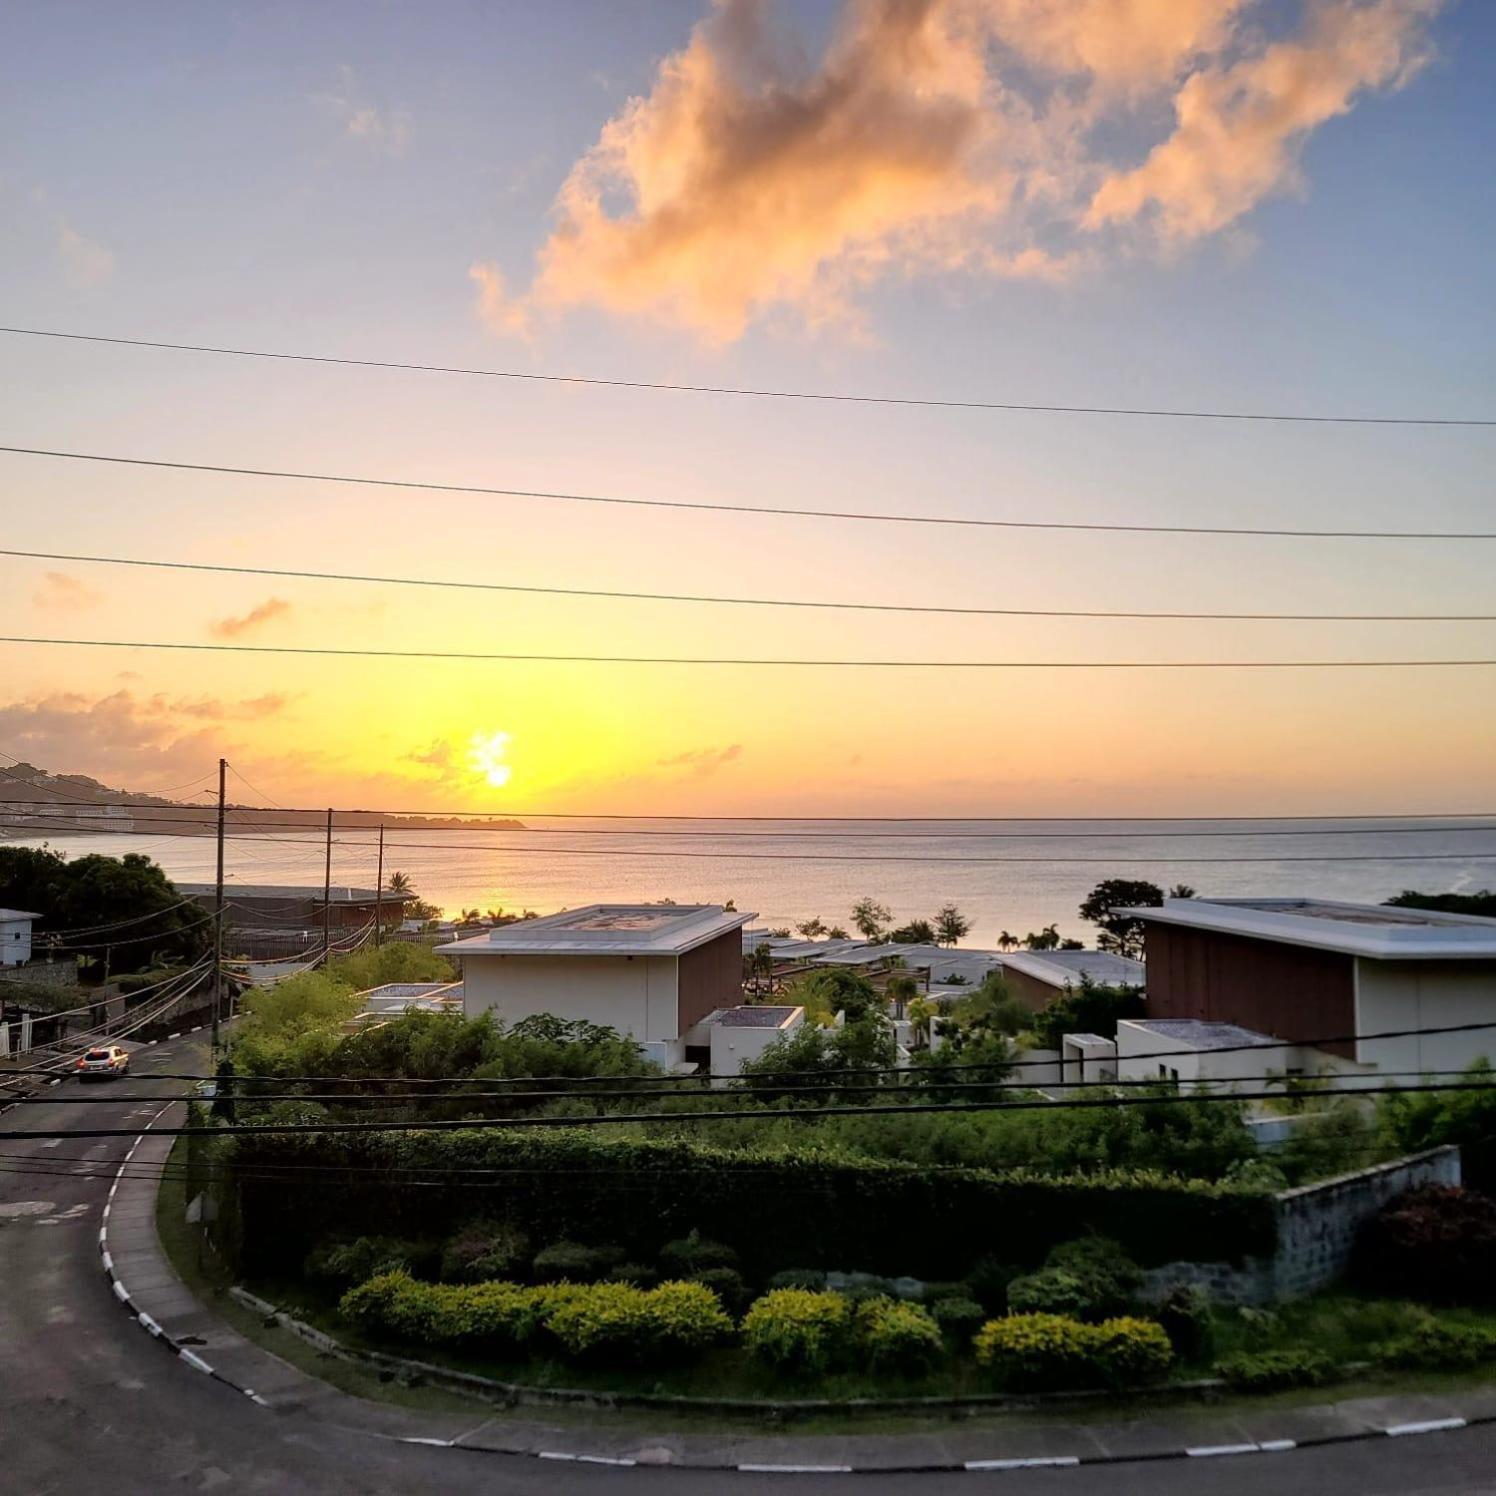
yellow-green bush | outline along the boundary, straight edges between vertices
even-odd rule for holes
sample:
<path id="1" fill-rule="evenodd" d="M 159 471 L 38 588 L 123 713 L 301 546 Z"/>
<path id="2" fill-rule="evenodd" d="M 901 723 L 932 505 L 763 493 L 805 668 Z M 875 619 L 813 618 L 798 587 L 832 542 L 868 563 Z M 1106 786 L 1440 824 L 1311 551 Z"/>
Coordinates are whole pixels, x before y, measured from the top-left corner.
<path id="1" fill-rule="evenodd" d="M 752 1356 L 780 1370 L 805 1373 L 826 1371 L 845 1358 L 850 1346 L 852 1326 L 852 1306 L 842 1294 L 789 1288 L 772 1291 L 755 1301 L 742 1321 L 744 1345 Z"/>
<path id="2" fill-rule="evenodd" d="M 865 1300 L 857 1305 L 854 1318 L 856 1348 L 873 1368 L 880 1372 L 917 1376 L 929 1370 L 943 1357 L 944 1345 L 939 1324 L 928 1310 L 918 1304 L 881 1297 Z"/>
<path id="3" fill-rule="evenodd" d="M 479 1345 L 505 1352 L 552 1348 L 573 1359 L 635 1362 L 685 1360 L 732 1333 L 733 1323 L 709 1288 L 697 1283 L 669 1283 L 648 1291 L 626 1283 L 540 1285 L 535 1287 L 500 1281 L 468 1285 L 424 1283 L 398 1272 L 378 1276 L 345 1294 L 339 1308 L 344 1317 L 364 1330 L 426 1345 Z"/>
<path id="4" fill-rule="evenodd" d="M 1131 1318 L 1111 1319 L 1095 1325 L 1053 1314 L 1019 1314 L 988 1322 L 978 1333 L 974 1343 L 977 1360 L 1004 1389 L 1015 1391 L 1063 1390 L 1099 1386 L 1127 1388 L 1158 1379 L 1168 1371 L 1173 1351 L 1162 1327 L 1150 1321 Z"/>

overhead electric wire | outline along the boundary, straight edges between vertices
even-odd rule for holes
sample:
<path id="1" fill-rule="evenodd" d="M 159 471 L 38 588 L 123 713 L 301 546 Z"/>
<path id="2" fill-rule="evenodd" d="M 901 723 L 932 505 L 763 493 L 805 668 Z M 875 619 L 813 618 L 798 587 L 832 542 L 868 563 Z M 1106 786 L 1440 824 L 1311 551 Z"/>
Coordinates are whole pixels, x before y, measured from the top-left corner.
<path id="1" fill-rule="evenodd" d="M 16 558 L 220 574 L 533 595 L 692 604 L 873 612 L 896 614 L 1061 618 L 1109 620 L 1327 622 L 1494 622 L 1496 613 L 1310 613 L 988 607 L 660 592 L 354 573 L 0 548 L 0 556 Z M 252 789 L 256 788 L 230 766 L 230 771 Z"/>
<path id="2" fill-rule="evenodd" d="M 250 655 L 457 661 L 470 662 L 682 666 L 856 669 L 1048 670 L 1296 670 L 1493 667 L 1496 658 L 1435 658 L 1307 660 L 1039 660 L 901 659 L 572 654 L 446 650 L 405 650 L 352 647 L 236 644 L 221 642 L 134 640 L 0 635 L 0 644 L 9 644 L 204 653 L 225 652 Z"/>
<path id="3" fill-rule="evenodd" d="M 247 359 L 427 373 L 522 382 L 805 402 L 983 411 L 1095 415 L 1175 419 L 1378 426 L 1496 427 L 1496 419 L 1469 417 L 1337 414 L 1143 407 L 1005 401 L 814 391 L 658 381 L 421 363 L 124 337 L 17 326 L 0 328 L 0 333 L 12 336 Z"/>
<path id="4" fill-rule="evenodd" d="M 1324 816 L 1299 813 L 1273 815 L 1023 816 L 998 816 L 978 814 L 959 816 L 898 816 L 871 814 L 854 816 L 738 815 L 715 815 L 676 813 L 523 811 L 511 809 L 374 809 L 356 807 L 333 807 L 335 816 L 516 818 L 521 817 L 556 820 L 659 821 L 746 823 L 776 822 L 806 824 L 951 824 L 975 822 L 1054 824 L 1196 824 L 1202 822 L 1256 824 L 1267 822 L 1321 822 L 1327 820 L 1383 821 L 1496 819 L 1496 811 L 1368 813 Z M 325 816 L 327 807 L 277 807 L 288 814 Z M 460 829 L 423 826 L 389 827 L 389 831 Z M 154 808 L 146 802 L 118 802 L 127 808 Z M 0 805 L 51 802 L 0 800 Z M 247 812 L 255 808 L 240 806 L 233 808 Z M 168 806 L 159 808 L 178 809 L 199 807 Z"/>
<path id="5" fill-rule="evenodd" d="M 793 508 L 780 506 L 660 499 L 373 477 L 178 461 L 0 444 L 0 453 L 168 470 L 299 481 L 654 509 L 847 521 L 1044 531 L 1335 539 L 1412 540 L 1496 540 L 1496 531 L 1388 530 L 1216 526 L 1064 521 Z"/>
<path id="6" fill-rule="evenodd" d="M 766 1117 L 805 1120 L 822 1117 L 881 1115 L 902 1116 L 931 1113 L 1123 1108 L 1135 1106 L 1163 1106 L 1212 1100 L 1188 1094 L 1168 1093 L 1156 1095 L 1090 1096 L 1062 1100 L 895 1103 L 891 1105 L 766 1109 L 736 1109 L 499 1118 L 403 1120 L 399 1121 L 236 1124 L 201 1127 L 153 1127 L 157 1136 L 256 1136 L 382 1132 L 406 1133 L 607 1126 L 627 1123 L 762 1120 Z M 19 1141 L 31 1138 L 98 1138 L 139 1136 L 139 1124 L 124 1128 L 0 1131 L 0 1141 Z M 1496 1080 L 1460 1081 L 1377 1088 L 1376 1095 L 1496 1092 Z M 1215 1100 L 1235 1102 L 1284 1099 L 1282 1090 L 1220 1094 Z"/>
<path id="7" fill-rule="evenodd" d="M 1483 824 L 1316 827 L 1246 830 L 1030 831 L 799 831 L 638 829 L 588 828 L 525 825 L 508 828 L 515 834 L 543 836 L 773 840 L 826 839 L 840 841 L 869 840 L 1101 840 L 1278 837 L 1367 836 L 1496 832 L 1496 819 Z M 386 826 L 388 845 L 395 849 L 417 845 L 403 840 L 406 834 L 471 834 L 484 826 Z M 230 810 L 230 823 L 256 832 L 312 830 L 310 822 L 267 819 L 269 812 L 254 812 L 256 819 L 248 820 Z M 144 827 L 191 825 L 211 829 L 212 821 L 196 815 L 152 817 L 119 834 L 144 834 Z M 47 802 L 0 800 L 0 815 L 6 806 Z M 375 829 L 359 825 L 343 825 L 344 833 Z M 278 806 L 285 814 L 312 814 Z M 323 838 L 309 844 L 324 845 Z"/>

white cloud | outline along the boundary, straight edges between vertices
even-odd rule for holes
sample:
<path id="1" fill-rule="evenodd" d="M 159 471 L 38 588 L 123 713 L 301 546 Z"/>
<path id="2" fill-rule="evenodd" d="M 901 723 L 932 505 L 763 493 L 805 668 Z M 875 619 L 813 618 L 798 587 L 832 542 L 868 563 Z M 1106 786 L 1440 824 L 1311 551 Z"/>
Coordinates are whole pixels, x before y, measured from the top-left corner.
<path id="1" fill-rule="evenodd" d="M 59 229 L 56 246 L 67 283 L 79 289 L 90 289 L 105 285 L 113 275 L 115 260 L 113 253 L 107 246 L 87 238 L 69 225 L 65 224 Z"/>

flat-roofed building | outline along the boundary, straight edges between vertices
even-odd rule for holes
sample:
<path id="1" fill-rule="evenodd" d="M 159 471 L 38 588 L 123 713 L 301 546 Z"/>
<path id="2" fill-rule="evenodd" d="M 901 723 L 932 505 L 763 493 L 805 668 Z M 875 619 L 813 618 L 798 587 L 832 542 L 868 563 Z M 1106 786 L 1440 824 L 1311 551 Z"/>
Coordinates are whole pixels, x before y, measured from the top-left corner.
<path id="1" fill-rule="evenodd" d="M 0 907 L 0 966 L 12 966 L 23 965 L 30 961 L 32 953 L 32 924 L 40 916 L 32 912 Z"/>
<path id="2" fill-rule="evenodd" d="M 1314 1047 L 1353 1063 L 1393 1071 L 1458 1070 L 1480 1056 L 1496 1056 L 1496 919 L 1384 905 L 1366 905 L 1308 898 L 1191 899 L 1122 911 L 1145 921 L 1149 1019 L 1191 1019 L 1239 1025 L 1257 1033 Z"/>
<path id="3" fill-rule="evenodd" d="M 668 1065 L 684 1061 L 683 1035 L 717 1010 L 737 1007 L 742 996 L 742 927 L 756 916 L 713 905 L 594 905 L 500 927 L 435 948 L 462 963 L 465 1011 L 470 1015 L 492 1009 L 506 1024 L 541 1013 L 608 1026 L 633 1038 L 650 1057 Z"/>

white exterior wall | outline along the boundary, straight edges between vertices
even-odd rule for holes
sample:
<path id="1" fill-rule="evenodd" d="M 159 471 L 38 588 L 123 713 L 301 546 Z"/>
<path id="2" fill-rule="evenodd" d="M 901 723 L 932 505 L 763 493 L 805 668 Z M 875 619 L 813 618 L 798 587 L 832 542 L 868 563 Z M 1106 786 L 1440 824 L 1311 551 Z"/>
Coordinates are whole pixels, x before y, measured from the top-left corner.
<path id="1" fill-rule="evenodd" d="M 1387 1071 L 1461 1070 L 1482 1055 L 1496 1059 L 1496 962 L 1401 962 L 1359 958 L 1355 964 L 1356 1032 L 1362 1034 L 1492 1022 L 1491 1030 L 1449 1034 L 1421 1034 L 1402 1039 L 1357 1041 L 1357 1058 Z"/>
<path id="2" fill-rule="evenodd" d="M 464 1011 L 469 1017 L 490 1009 L 507 1024 L 544 1012 L 569 1021 L 582 1020 L 611 1027 L 645 1044 L 670 1044 L 679 1038 L 678 957 L 672 956 L 489 955 L 464 953 L 461 958 L 464 987 Z"/>
<path id="3" fill-rule="evenodd" d="M 710 1024 L 710 1072 L 714 1076 L 736 1076 L 745 1062 L 758 1059 L 778 1038 L 793 1034 L 803 1023 L 803 1012 L 780 1028 L 734 1027 L 722 1024 Z"/>
<path id="4" fill-rule="evenodd" d="M 32 958 L 32 920 L 22 920 L 0 921 L 0 965 L 9 966 L 24 964 Z"/>

